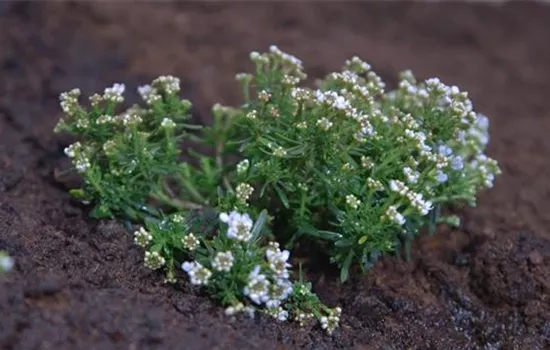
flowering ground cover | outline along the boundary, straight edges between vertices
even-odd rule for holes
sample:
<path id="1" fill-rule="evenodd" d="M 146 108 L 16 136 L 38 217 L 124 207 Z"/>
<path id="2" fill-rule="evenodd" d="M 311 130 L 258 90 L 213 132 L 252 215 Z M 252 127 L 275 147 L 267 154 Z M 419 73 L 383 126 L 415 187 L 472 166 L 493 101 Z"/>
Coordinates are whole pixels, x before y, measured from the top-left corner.
<path id="1" fill-rule="evenodd" d="M 140 6 L 38 3 L 1 5 L 2 76 L 0 108 L 1 156 L 0 247 L 16 261 L 11 271 L 1 277 L 0 306 L 2 315 L 0 341 L 5 348 L 119 348 L 445 348 L 546 348 L 550 340 L 549 277 L 550 240 L 546 227 L 548 220 L 544 205 L 548 192 L 545 134 L 549 118 L 543 93 L 550 77 L 545 22 L 550 16 L 548 7 L 527 3 L 493 7 L 486 5 L 372 4 L 276 5 L 186 5 Z M 227 238 L 207 244 L 197 231 L 171 232 L 184 238 L 168 246 L 161 233 L 186 219 L 174 214 L 168 221 L 151 221 L 140 228 L 128 220 L 96 220 L 89 217 L 90 209 L 67 194 L 80 185 L 81 176 L 67 176 L 71 157 L 82 174 L 97 161 L 84 156 L 74 138 L 51 130 L 70 111 L 73 95 L 65 95 L 65 113 L 58 107 L 58 94 L 78 87 L 87 97 L 119 81 L 103 95 L 116 102 L 124 89 L 126 101 L 155 104 L 156 91 L 177 92 L 188 101 L 179 106 L 190 115 L 192 124 L 211 125 L 216 113 L 233 113 L 218 105 L 240 105 L 243 96 L 234 80 L 235 73 L 251 71 L 249 57 L 263 65 L 266 56 L 249 52 L 268 48 L 271 56 L 290 64 L 281 86 L 295 86 L 303 62 L 278 50 L 289 52 L 302 59 L 309 78 L 303 86 L 313 86 L 315 79 L 340 70 L 345 60 L 356 55 L 369 62 L 378 75 L 369 75 L 364 90 L 356 89 L 356 70 L 371 70 L 361 61 L 351 58 L 343 72 L 327 76 L 323 90 L 271 89 L 257 91 L 258 99 L 244 106 L 239 135 L 256 128 L 264 132 L 258 139 L 247 139 L 246 162 L 238 163 L 236 194 L 220 205 L 227 211 L 212 214 Z M 326 192 L 316 183 L 304 184 L 318 172 L 304 173 L 297 183 L 272 183 L 270 176 L 283 174 L 305 150 L 292 144 L 294 133 L 307 128 L 320 107 L 326 115 L 314 123 L 318 133 L 344 129 L 337 118 L 345 117 L 361 126 L 349 131 L 353 146 L 372 136 L 381 152 L 364 155 L 352 148 L 339 169 L 344 173 L 360 167 L 361 177 L 392 150 L 384 142 L 383 125 L 404 125 L 394 142 L 412 141 L 418 149 L 397 171 L 367 181 L 367 188 L 344 187 Z M 284 225 L 277 223 L 276 232 L 292 233 L 294 228 L 323 239 L 335 265 L 303 241 L 292 251 L 271 242 L 252 254 L 246 250 L 262 229 L 256 223 L 268 220 L 261 210 L 245 215 L 249 198 L 256 196 L 266 182 L 268 205 L 276 200 L 286 208 L 300 208 L 291 193 L 309 190 L 330 198 L 351 217 L 342 221 L 342 238 L 327 230 L 311 230 L 307 224 L 322 225 L 323 218 L 307 216 L 323 205 L 312 202 Z M 372 236 L 348 223 L 360 222 L 369 227 L 379 221 L 411 232 L 409 221 L 421 224 L 440 199 L 467 195 L 491 184 L 497 172 L 485 156 L 470 158 L 488 141 L 487 155 L 497 160 L 503 173 L 478 196 L 477 208 L 444 207 L 443 215 L 457 215 L 460 227 L 439 226 L 432 237 L 422 236 L 413 242 L 388 235 Z M 417 119 L 418 98 L 442 96 L 469 108 L 457 88 L 443 86 L 434 78 L 419 86 L 416 82 L 433 77 L 468 92 L 477 113 L 463 125 L 476 125 L 468 135 L 452 132 L 459 124 L 440 129 L 427 116 Z M 376 107 L 383 112 L 375 119 L 364 118 L 360 112 L 376 115 L 373 105 L 357 105 L 356 96 L 376 95 L 382 81 L 397 92 L 395 103 L 410 112 L 384 120 L 385 104 Z M 282 136 L 265 125 L 254 124 L 268 113 L 281 121 L 303 103 L 302 119 Z M 141 217 L 132 207 L 110 200 L 93 209 L 92 216 L 109 216 L 111 210 L 124 211 L 127 219 Z M 268 164 L 254 172 L 260 150 L 286 161 L 284 168 Z M 175 247 L 194 254 L 194 260 L 172 262 L 164 250 Z M 359 216 L 367 198 L 382 203 L 375 218 Z M 236 290 L 221 277 L 234 272 L 235 266 L 243 266 L 242 283 Z M 316 296 L 300 281 L 291 288 L 288 263 L 300 270 Z M 463 193 L 443 192 L 444 184 L 463 180 L 473 188 Z M 130 126 L 149 120 L 143 113 L 121 115 L 120 125 Z M 181 121 L 159 118 L 158 129 L 169 134 Z M 191 203 L 170 202 L 163 191 L 154 191 L 156 200 L 188 209 Z M 98 125 L 109 125 L 115 117 L 105 112 L 94 116 Z M 410 261 L 388 254 L 402 243 Z M 164 74 L 180 78 L 165 77 L 144 88 L 142 84 Z M 476 141 L 463 150 L 460 141 L 472 136 Z M 268 311 L 249 318 L 253 305 Z M 374 195 L 387 185 L 393 197 Z M 157 176 L 165 168 L 156 165 L 148 176 Z M 100 144 L 107 157 L 114 143 Z M 429 153 L 424 143 L 434 142 L 436 153 Z M 410 188 L 431 188 L 423 196 Z M 155 161 L 170 157 L 170 146 Z M 12 261 L 3 257 L 2 266 L 11 267 Z M 522 23 L 520 13 L 533 19 Z M 86 202 L 90 190 L 79 194 Z M 245 299 L 236 298 L 235 290 L 243 293 Z M 356 267 L 367 267 L 364 276 Z M 200 190 L 208 187 L 208 175 Z M 344 182 L 354 183 L 351 174 Z"/>

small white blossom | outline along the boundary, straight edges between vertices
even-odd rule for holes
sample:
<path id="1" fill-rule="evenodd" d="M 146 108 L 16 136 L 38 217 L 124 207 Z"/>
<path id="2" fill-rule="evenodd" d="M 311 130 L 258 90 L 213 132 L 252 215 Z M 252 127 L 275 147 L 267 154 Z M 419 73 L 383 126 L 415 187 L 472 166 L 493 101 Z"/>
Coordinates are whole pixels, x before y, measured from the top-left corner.
<path id="1" fill-rule="evenodd" d="M 264 274 L 260 274 L 260 266 L 256 266 L 253 271 L 251 271 L 248 278 L 248 282 L 247 286 L 243 290 L 244 295 L 249 297 L 255 304 L 260 305 L 267 302 L 269 300 L 269 296 L 270 282 Z"/>
<path id="2" fill-rule="evenodd" d="M 297 123 L 296 126 L 298 129 L 306 129 L 307 127 L 307 122 L 305 121 L 304 121 Z"/>
<path id="3" fill-rule="evenodd" d="M 404 216 L 402 214 L 397 211 L 397 207 L 395 206 L 391 206 L 386 210 L 385 217 L 385 218 L 389 219 L 389 220 L 394 222 L 401 226 L 402 225 L 404 225 L 406 221 Z"/>
<path id="4" fill-rule="evenodd" d="M 230 251 L 226 251 L 228 252 L 218 252 L 215 257 L 212 263 L 212 266 L 215 270 L 228 272 L 230 271 L 232 267 L 234 262 L 234 258 L 232 252 Z"/>
<path id="5" fill-rule="evenodd" d="M 172 94 L 176 93 L 180 91 L 180 79 L 176 77 L 168 75 L 166 76 L 161 76 L 152 81 L 152 86 L 158 89 L 164 90 L 167 94 Z"/>
<path id="6" fill-rule="evenodd" d="M 236 191 L 236 195 L 239 200 L 243 202 L 246 202 L 252 194 L 254 190 L 254 188 L 250 185 L 246 183 L 242 183 L 237 186 Z"/>
<path id="7" fill-rule="evenodd" d="M 328 316 L 324 316 L 320 318 L 321 328 L 325 329 L 329 335 L 333 333 L 333 332 L 338 326 L 340 321 L 341 309 L 338 307 L 330 311 Z"/>
<path id="8" fill-rule="evenodd" d="M 158 269 L 164 265 L 165 263 L 165 258 L 161 256 L 158 252 L 154 252 L 146 251 L 145 254 L 145 258 L 144 260 L 145 266 L 149 268 L 154 270 Z"/>
<path id="9" fill-rule="evenodd" d="M 109 115 L 101 115 L 96 121 L 97 124 L 101 125 L 115 122 L 115 118 L 113 116 Z"/>
<path id="10" fill-rule="evenodd" d="M 329 120 L 326 118 L 324 117 L 317 121 L 317 126 L 318 126 L 322 129 L 326 131 L 330 129 L 333 125 L 333 123 Z"/>
<path id="11" fill-rule="evenodd" d="M 416 171 L 414 171 L 409 167 L 405 167 L 403 170 L 404 173 L 407 178 L 407 181 L 411 184 L 417 183 L 420 175 L 420 173 Z"/>
<path id="12" fill-rule="evenodd" d="M 176 124 L 172 119 L 168 118 L 164 118 L 161 123 L 161 126 L 164 128 L 168 129 L 172 129 L 176 127 Z"/>
<path id="13" fill-rule="evenodd" d="M 106 88 L 104 91 L 103 99 L 119 103 L 124 101 L 123 94 L 125 90 L 125 84 L 115 83 L 112 87 Z"/>
<path id="14" fill-rule="evenodd" d="M 346 201 L 347 205 L 354 209 L 357 209 L 361 203 L 362 202 L 353 195 L 351 194 L 346 196 Z"/>
<path id="15" fill-rule="evenodd" d="M 145 247 L 151 242 L 153 238 L 151 234 L 142 227 L 140 227 L 140 229 L 134 232 L 134 241 L 138 246 Z"/>
<path id="16" fill-rule="evenodd" d="M 192 251 L 196 249 L 200 245 L 200 241 L 199 240 L 193 233 L 190 233 L 181 239 L 183 245 L 185 249 Z"/>
<path id="17" fill-rule="evenodd" d="M 448 175 L 441 171 L 442 170 L 438 170 L 440 169 L 436 170 L 436 181 L 439 183 L 445 183 L 448 179 Z"/>
<path id="18" fill-rule="evenodd" d="M 243 160 L 237 164 L 237 173 L 242 174 L 249 170 L 249 166 L 250 164 L 248 159 L 244 159 L 246 160 Z"/>
<path id="19" fill-rule="evenodd" d="M 456 171 L 462 170 L 464 167 L 463 159 L 461 156 L 457 156 L 453 158 L 451 162 L 451 168 Z"/>
<path id="20" fill-rule="evenodd" d="M 270 269 L 274 272 L 276 276 L 283 278 L 288 278 L 289 274 L 288 269 L 291 266 L 288 262 L 289 256 L 290 254 L 288 250 L 281 251 L 277 246 L 270 246 L 266 251 L 266 257 L 269 264 Z"/>
<path id="21" fill-rule="evenodd" d="M 64 149 L 64 152 L 68 157 L 73 158 L 77 155 L 78 155 L 81 150 L 82 150 L 82 146 L 80 142 L 75 142 Z"/>
<path id="22" fill-rule="evenodd" d="M 83 173 L 87 171 L 91 166 L 91 164 L 88 158 L 82 155 L 79 155 L 81 156 L 74 160 L 75 169 L 76 168 L 78 172 Z"/>
<path id="23" fill-rule="evenodd" d="M 154 88 L 150 85 L 146 85 L 138 87 L 138 92 L 143 100 L 144 101 L 149 105 L 153 104 L 154 102 L 158 101 L 162 98 L 160 94 L 158 92 L 156 88 Z"/>
<path id="24" fill-rule="evenodd" d="M 204 285 L 208 284 L 209 280 L 213 273 L 208 269 L 202 266 L 199 262 L 194 261 L 192 262 L 184 262 L 182 265 L 182 270 L 185 271 L 188 275 L 192 284 L 195 285 Z"/>
<path id="25" fill-rule="evenodd" d="M 252 236 L 251 230 L 253 225 L 253 221 L 248 214 L 242 214 L 234 211 L 229 214 L 224 213 L 220 214 L 220 221 L 227 223 L 229 227 L 227 233 L 227 237 L 233 239 L 240 241 L 248 241 Z"/>
<path id="26" fill-rule="evenodd" d="M 287 153 L 286 151 L 283 147 L 279 146 L 277 146 L 273 151 L 273 155 L 280 158 L 285 157 Z"/>

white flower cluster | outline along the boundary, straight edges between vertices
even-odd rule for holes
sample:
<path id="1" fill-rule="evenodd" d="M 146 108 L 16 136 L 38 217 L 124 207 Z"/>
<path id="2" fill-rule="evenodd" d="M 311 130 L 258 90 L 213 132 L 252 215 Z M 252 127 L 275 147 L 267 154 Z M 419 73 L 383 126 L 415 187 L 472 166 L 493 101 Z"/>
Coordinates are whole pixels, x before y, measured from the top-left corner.
<path id="1" fill-rule="evenodd" d="M 152 87 L 151 85 L 144 85 L 137 88 L 138 92 L 143 100 L 144 101 L 149 105 L 161 100 L 161 95 L 159 94 L 157 89 Z"/>
<path id="2" fill-rule="evenodd" d="M 188 275 L 192 284 L 195 285 L 207 285 L 212 275 L 211 271 L 200 264 L 199 262 L 194 261 L 192 262 L 184 262 L 181 267 L 183 271 L 185 271 Z"/>
<path id="3" fill-rule="evenodd" d="M 333 124 L 328 118 L 324 117 L 317 121 L 317 127 L 318 125 L 321 129 L 326 131 L 330 129 L 333 125 Z"/>
<path id="4" fill-rule="evenodd" d="M 122 114 L 119 118 L 124 126 L 129 126 L 136 125 L 142 123 L 143 120 L 139 114 L 129 111 L 127 112 Z"/>
<path id="5" fill-rule="evenodd" d="M 239 241 L 245 242 L 249 241 L 252 236 L 251 230 L 253 225 L 253 221 L 247 213 L 243 214 L 234 211 L 229 214 L 225 213 L 220 213 L 220 220 L 228 225 L 227 237 Z"/>
<path id="6" fill-rule="evenodd" d="M 238 199 L 242 202 L 246 202 L 252 194 L 254 190 L 254 188 L 250 185 L 246 183 L 240 183 L 236 188 L 236 195 Z"/>
<path id="7" fill-rule="evenodd" d="M 303 70 L 303 64 L 301 60 L 294 56 L 290 54 L 284 52 L 280 50 L 277 46 L 273 45 L 272 44 L 269 48 L 270 53 L 279 58 L 285 62 L 295 67 L 300 70 Z"/>
<path id="8" fill-rule="evenodd" d="M 427 215 L 433 207 L 433 203 L 428 200 L 424 200 L 422 193 L 417 193 L 408 188 L 404 183 L 399 180 L 390 180 L 389 184 L 391 191 L 395 192 L 408 199 L 411 205 L 416 209 L 423 215 Z"/>
<path id="9" fill-rule="evenodd" d="M 228 272 L 230 271 L 232 267 L 234 262 L 234 258 L 232 252 L 230 251 L 226 251 L 228 252 L 218 252 L 215 257 L 212 263 L 212 266 L 215 270 Z"/>
<path id="10" fill-rule="evenodd" d="M 172 94 L 177 93 L 180 91 L 180 79 L 176 77 L 168 75 L 169 76 L 161 76 L 152 81 L 152 86 L 160 90 L 164 91 L 168 94 Z"/>
<path id="11" fill-rule="evenodd" d="M 334 330 L 338 327 L 340 320 L 341 312 L 341 308 L 337 307 L 330 311 L 329 315 L 321 317 L 320 321 L 321 323 L 321 327 L 325 330 L 326 330 L 328 334 L 332 334 Z"/>
<path id="12" fill-rule="evenodd" d="M 145 266 L 153 270 L 155 270 L 161 268 L 166 262 L 164 257 L 160 255 L 160 253 L 156 251 L 154 252 L 146 251 L 145 254 L 144 262 Z"/>
<path id="13" fill-rule="evenodd" d="M 151 234 L 142 227 L 140 227 L 140 229 L 134 232 L 134 242 L 139 246 L 145 248 L 151 242 L 153 238 Z"/>
<path id="14" fill-rule="evenodd" d="M 72 144 L 64 149 L 64 153 L 70 158 L 72 158 L 72 162 L 78 172 L 83 173 L 92 166 L 91 165 L 89 158 L 86 156 L 81 143 L 80 142 L 76 142 Z"/>
<path id="15" fill-rule="evenodd" d="M 246 160 L 243 160 L 237 164 L 237 173 L 242 174 L 247 172 L 250 164 L 248 159 L 244 159 Z"/>
<path id="16" fill-rule="evenodd" d="M 394 222 L 401 226 L 405 224 L 406 220 L 404 216 L 400 213 L 397 211 L 397 207 L 395 206 L 389 206 L 386 211 L 382 218 L 383 220 L 386 219 L 390 221 Z"/>
<path id="17" fill-rule="evenodd" d="M 247 313 L 250 318 L 254 318 L 256 309 L 252 306 L 245 306 L 243 303 L 239 302 L 235 304 L 235 305 L 227 307 L 225 310 L 225 314 L 228 316 L 232 316 L 239 312 L 243 312 Z"/>
<path id="18" fill-rule="evenodd" d="M 74 113 L 78 107 L 78 98 L 80 97 L 81 93 L 80 89 L 76 88 L 69 91 L 61 93 L 59 98 L 60 100 L 60 105 L 64 113 L 70 116 L 74 115 Z"/>
<path id="19" fill-rule="evenodd" d="M 199 247 L 200 243 L 199 239 L 192 233 L 190 233 L 186 235 L 181 239 L 184 248 L 190 251 L 194 251 L 195 249 Z"/>
<path id="20" fill-rule="evenodd" d="M 354 209 L 357 209 L 361 203 L 361 202 L 358 198 L 351 194 L 346 196 L 346 201 L 347 205 Z"/>
<path id="21" fill-rule="evenodd" d="M 109 87 L 105 89 L 102 98 L 107 101 L 115 102 L 116 103 L 120 103 L 124 101 L 124 99 L 123 95 L 125 91 L 125 85 L 120 83 L 116 83 L 111 87 Z"/>
<path id="22" fill-rule="evenodd" d="M 176 127 L 176 124 L 172 119 L 168 118 L 164 118 L 161 123 L 161 126 L 166 129 L 172 129 Z"/>

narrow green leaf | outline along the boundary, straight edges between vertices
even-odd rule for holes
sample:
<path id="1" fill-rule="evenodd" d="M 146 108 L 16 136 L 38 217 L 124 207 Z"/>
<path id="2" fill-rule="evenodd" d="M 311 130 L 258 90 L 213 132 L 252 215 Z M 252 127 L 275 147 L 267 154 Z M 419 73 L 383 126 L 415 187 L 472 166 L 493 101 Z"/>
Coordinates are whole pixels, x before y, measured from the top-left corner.
<path id="1" fill-rule="evenodd" d="M 290 206 L 289 203 L 288 198 L 285 193 L 284 190 L 281 189 L 278 184 L 274 184 L 273 186 L 278 195 L 281 200 L 282 203 L 287 210 Z"/>
<path id="2" fill-rule="evenodd" d="M 252 240 L 254 240 L 258 238 L 265 223 L 266 223 L 268 216 L 267 210 L 264 209 L 260 214 L 257 219 L 251 231 L 252 236 Z"/>
<path id="3" fill-rule="evenodd" d="M 347 280 L 349 275 L 349 271 L 352 261 L 354 255 L 354 251 L 350 250 L 342 266 L 340 274 L 340 279 L 341 283 L 343 283 Z"/>

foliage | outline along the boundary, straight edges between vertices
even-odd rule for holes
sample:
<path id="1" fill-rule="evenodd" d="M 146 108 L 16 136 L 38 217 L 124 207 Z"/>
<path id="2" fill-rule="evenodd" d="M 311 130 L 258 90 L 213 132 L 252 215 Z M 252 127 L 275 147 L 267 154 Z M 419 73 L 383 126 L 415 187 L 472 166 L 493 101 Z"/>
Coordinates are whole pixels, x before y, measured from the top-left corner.
<path id="1" fill-rule="evenodd" d="M 189 123 L 191 103 L 178 97 L 179 79 L 165 75 L 138 89 L 144 102 L 119 113 L 125 86 L 119 83 L 90 98 L 90 106 L 82 106 L 78 100 L 81 91 L 76 89 L 61 95 L 61 105 L 66 116 L 55 129 L 77 136 L 79 140 L 64 150 L 84 179 L 82 187 L 71 191 L 79 199 L 93 205 L 92 215 L 97 218 L 122 217 L 144 226 L 135 231 L 135 242 L 145 249 L 145 263 L 149 268 L 166 270 L 167 282 L 176 282 L 180 266 L 192 284 L 203 288 L 227 306 L 226 313 L 261 310 L 280 320 L 293 319 L 303 323 L 315 317 L 330 334 L 337 327 L 341 311 L 324 306 L 299 274 L 297 281 L 292 281 L 290 251 L 297 243 L 306 241 L 327 254 L 340 269 L 340 279 L 345 282 L 354 263 L 368 270 L 380 256 L 404 250 L 409 258 L 411 241 L 426 228 L 433 234 L 438 223 L 458 225 L 458 218 L 441 216 L 441 207 L 461 203 L 475 205 L 475 196 L 483 188 L 492 186 L 494 178 L 500 171 L 496 162 L 483 153 L 488 141 L 488 118 L 475 112 L 467 94 L 434 78 L 418 82 L 409 71 L 401 73 L 397 90 L 387 92 L 381 79 L 368 64 L 355 57 L 347 61 L 342 71 L 329 74 L 312 89 L 303 84 L 306 78 L 301 61 L 273 46 L 267 54 L 251 53 L 254 74 L 241 73 L 236 76 L 243 88 L 245 103 L 237 108 L 215 105 L 212 110 L 213 124 L 203 127 Z"/>

